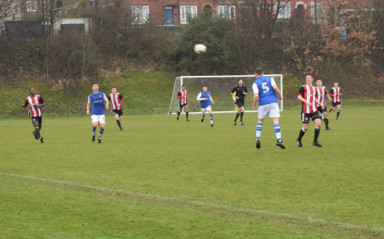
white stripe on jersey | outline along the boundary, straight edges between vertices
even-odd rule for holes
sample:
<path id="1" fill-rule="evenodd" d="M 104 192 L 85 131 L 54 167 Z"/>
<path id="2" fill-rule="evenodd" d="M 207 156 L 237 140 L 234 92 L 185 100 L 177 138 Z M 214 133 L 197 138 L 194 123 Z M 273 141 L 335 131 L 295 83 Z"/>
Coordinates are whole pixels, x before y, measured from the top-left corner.
<path id="1" fill-rule="evenodd" d="M 120 93 L 116 93 L 115 95 L 111 94 L 108 96 L 110 96 L 113 109 L 114 110 L 118 110 L 122 109 L 118 106 L 119 102 L 119 97 Z"/>

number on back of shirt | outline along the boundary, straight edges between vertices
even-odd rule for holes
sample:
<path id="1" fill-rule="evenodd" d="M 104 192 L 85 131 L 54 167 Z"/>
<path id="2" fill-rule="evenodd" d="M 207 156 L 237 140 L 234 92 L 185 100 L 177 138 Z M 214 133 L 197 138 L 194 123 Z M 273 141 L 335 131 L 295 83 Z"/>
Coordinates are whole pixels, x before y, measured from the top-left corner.
<path id="1" fill-rule="evenodd" d="M 265 93 L 269 92 L 270 88 L 266 85 L 269 84 L 267 82 L 263 82 L 262 85 L 263 93 Z"/>

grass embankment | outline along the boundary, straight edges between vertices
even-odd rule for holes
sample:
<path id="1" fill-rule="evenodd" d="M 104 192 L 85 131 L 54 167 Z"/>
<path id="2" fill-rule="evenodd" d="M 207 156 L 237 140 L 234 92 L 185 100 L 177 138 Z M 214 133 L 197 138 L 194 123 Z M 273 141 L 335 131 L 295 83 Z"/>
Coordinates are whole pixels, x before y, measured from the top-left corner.
<path id="1" fill-rule="evenodd" d="M 19 107 L 24 103 L 25 97 L 28 96 L 28 88 L 35 87 L 37 94 L 41 95 L 47 103 L 44 109 L 45 116 L 59 116 L 63 115 L 74 116 L 80 116 L 85 114 L 87 99 L 88 95 L 92 92 L 91 85 L 94 81 L 98 83 L 102 92 L 109 94 L 111 87 L 115 86 L 118 90 L 125 98 L 124 106 L 126 111 L 132 114 L 138 114 L 161 113 L 167 112 L 169 106 L 176 73 L 169 71 L 148 71 L 128 70 L 115 76 L 99 77 L 103 79 L 87 80 L 82 80 L 75 85 L 68 81 L 50 82 L 46 82 L 41 79 L 17 79 L 10 82 L 0 81 L 0 93 L 2 96 L 0 100 L 1 107 L 0 110 L 0 118 L 9 118 L 22 117 L 26 115 L 26 110 Z"/>

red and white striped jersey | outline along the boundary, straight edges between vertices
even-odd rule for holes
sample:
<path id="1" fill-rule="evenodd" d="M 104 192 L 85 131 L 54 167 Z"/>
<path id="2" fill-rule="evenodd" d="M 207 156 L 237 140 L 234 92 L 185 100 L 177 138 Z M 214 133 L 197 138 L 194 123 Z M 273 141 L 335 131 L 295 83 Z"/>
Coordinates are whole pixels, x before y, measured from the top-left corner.
<path id="1" fill-rule="evenodd" d="M 302 103 L 302 113 L 312 113 L 317 111 L 316 103 L 315 102 L 317 94 L 317 90 L 316 87 L 312 86 L 303 85 L 300 89 L 298 95 L 300 95 L 306 100 L 310 102 L 311 102 L 312 106 L 310 106 L 307 104 L 303 102 Z"/>
<path id="2" fill-rule="evenodd" d="M 39 95 L 36 95 L 32 97 L 30 96 L 26 97 L 26 100 L 24 106 L 29 106 L 29 110 L 28 113 L 30 116 L 31 117 L 41 117 L 42 115 L 42 113 L 40 107 L 38 106 L 39 102 L 41 104 L 45 103 L 44 102 L 43 98 Z"/>
<path id="3" fill-rule="evenodd" d="M 179 103 L 180 105 L 184 105 L 188 103 L 187 92 L 187 90 L 182 90 L 178 93 L 177 98 L 179 98 Z"/>
<path id="4" fill-rule="evenodd" d="M 111 93 L 110 95 L 109 93 L 108 100 L 112 101 L 111 102 L 113 111 L 114 110 L 120 110 L 121 108 L 121 104 L 122 104 L 124 100 L 123 96 L 119 93 L 117 93 L 114 95 Z"/>
<path id="5" fill-rule="evenodd" d="M 332 87 L 331 92 L 330 90 L 330 95 L 332 99 L 332 103 L 334 103 L 341 102 L 340 97 L 342 95 L 341 88 L 339 87 Z"/>
<path id="6" fill-rule="evenodd" d="M 322 88 L 318 88 L 318 87 L 316 88 L 317 92 L 317 100 L 324 105 L 324 108 L 326 104 L 325 101 L 325 96 L 328 94 L 326 89 L 325 86 L 320 87 Z"/>

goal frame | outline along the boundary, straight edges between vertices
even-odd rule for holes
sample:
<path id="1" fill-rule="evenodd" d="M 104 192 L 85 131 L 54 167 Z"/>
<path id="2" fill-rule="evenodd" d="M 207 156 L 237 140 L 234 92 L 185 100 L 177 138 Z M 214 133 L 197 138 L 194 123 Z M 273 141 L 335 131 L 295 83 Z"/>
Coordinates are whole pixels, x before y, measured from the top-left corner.
<path id="1" fill-rule="evenodd" d="M 185 76 L 179 76 L 175 78 L 175 79 L 172 96 L 168 113 L 169 115 L 176 114 L 178 113 L 176 112 L 172 112 L 172 108 L 173 100 L 175 100 L 175 94 L 177 85 L 177 79 L 180 79 L 180 91 L 184 81 L 184 79 L 199 79 L 197 78 L 212 79 L 233 78 L 248 78 L 255 77 L 255 75 L 211 75 L 207 76 L 201 75 L 195 75 L 189 76 L 183 75 Z M 264 74 L 264 76 L 269 77 L 280 77 L 280 84 L 279 88 L 281 92 L 282 96 L 283 94 L 283 75 L 281 74 Z M 235 109 L 228 111 L 213 111 L 211 112 L 217 114 L 224 113 L 236 113 Z M 283 112 L 283 100 L 279 100 L 280 104 L 279 110 Z M 243 112 L 258 112 L 258 110 L 246 110 Z M 202 112 L 189 112 L 189 114 L 199 114 Z M 183 110 L 182 114 L 185 114 L 184 109 Z"/>

